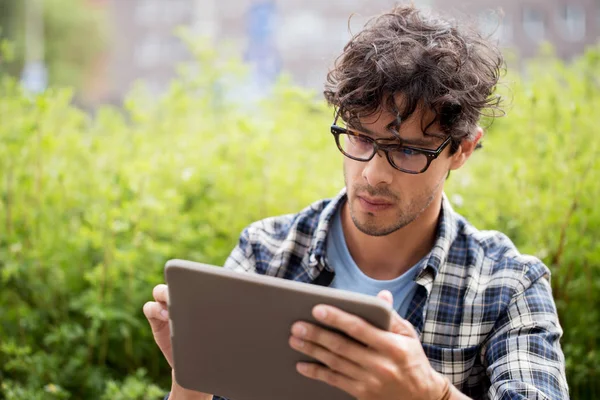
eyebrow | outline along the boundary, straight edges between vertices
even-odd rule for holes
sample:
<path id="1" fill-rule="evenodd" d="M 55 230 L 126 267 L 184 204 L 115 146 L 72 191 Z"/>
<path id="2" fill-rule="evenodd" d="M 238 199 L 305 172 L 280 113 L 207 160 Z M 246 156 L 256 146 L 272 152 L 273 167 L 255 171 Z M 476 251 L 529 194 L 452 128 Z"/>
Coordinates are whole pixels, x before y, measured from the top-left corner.
<path id="1" fill-rule="evenodd" d="M 436 145 L 434 139 L 440 139 L 444 140 L 445 138 L 440 135 L 423 132 L 423 135 L 427 138 L 421 139 L 405 139 L 400 137 L 401 143 L 415 146 L 421 146 Z M 357 122 L 357 127 L 348 127 L 351 129 L 362 132 L 367 133 L 373 136 L 377 136 L 378 134 L 361 125 Z M 385 127 L 389 130 L 392 128 L 393 124 L 392 122 Z M 389 138 L 380 138 L 383 139 L 398 139 L 394 136 Z"/>

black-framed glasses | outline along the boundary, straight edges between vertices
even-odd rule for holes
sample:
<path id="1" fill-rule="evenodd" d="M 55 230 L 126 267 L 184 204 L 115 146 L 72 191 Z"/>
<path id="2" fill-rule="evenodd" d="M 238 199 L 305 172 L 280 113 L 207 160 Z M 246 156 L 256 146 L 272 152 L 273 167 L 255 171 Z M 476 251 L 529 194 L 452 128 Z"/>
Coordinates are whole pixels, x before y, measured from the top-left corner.
<path id="1" fill-rule="evenodd" d="M 339 117 L 339 112 L 335 118 L 331 127 L 331 132 L 335 138 L 336 143 L 338 148 L 342 154 L 349 158 L 357 161 L 366 162 L 370 161 L 375 155 L 380 150 L 384 152 L 390 165 L 401 172 L 412 174 L 417 174 L 424 173 L 429 167 L 432 161 L 438 157 L 451 140 L 451 136 L 448 136 L 440 146 L 435 150 L 406 146 L 398 142 L 398 138 L 394 137 L 378 139 L 374 139 L 356 130 L 342 127 L 337 125 L 337 121 Z"/>

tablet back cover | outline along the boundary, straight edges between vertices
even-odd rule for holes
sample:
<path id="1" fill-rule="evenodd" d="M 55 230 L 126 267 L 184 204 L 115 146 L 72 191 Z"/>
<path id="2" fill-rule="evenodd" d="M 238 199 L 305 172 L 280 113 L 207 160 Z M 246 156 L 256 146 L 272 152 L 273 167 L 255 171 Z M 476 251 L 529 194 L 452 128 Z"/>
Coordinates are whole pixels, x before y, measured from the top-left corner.
<path id="1" fill-rule="evenodd" d="M 292 324 L 299 320 L 317 323 L 311 315 L 312 308 L 317 304 L 326 303 L 360 316 L 381 329 L 389 329 L 391 308 L 381 300 L 374 297 L 276 278 L 230 271 L 217 267 L 180 260 L 172 260 L 167 263 L 165 274 L 169 289 L 169 308 L 176 381 L 186 388 L 227 397 L 232 400 L 301 400 L 312 399 L 347 400 L 352 398 L 342 391 L 321 382 L 305 378 L 296 371 L 295 364 L 299 361 L 314 361 L 290 348 L 288 342 Z"/>

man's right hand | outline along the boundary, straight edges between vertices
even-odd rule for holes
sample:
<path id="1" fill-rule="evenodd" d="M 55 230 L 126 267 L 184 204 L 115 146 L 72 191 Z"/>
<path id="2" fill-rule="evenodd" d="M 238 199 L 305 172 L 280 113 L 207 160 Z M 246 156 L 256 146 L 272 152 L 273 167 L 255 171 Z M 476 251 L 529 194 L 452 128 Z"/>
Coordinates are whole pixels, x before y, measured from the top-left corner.
<path id="1" fill-rule="evenodd" d="M 167 306 L 168 302 L 168 285 L 160 284 L 153 289 L 153 296 L 155 301 L 150 301 L 144 304 L 143 311 L 150 324 L 155 341 L 172 369 L 173 367 L 173 360 L 171 343 L 170 338 L 170 331 L 168 310 Z M 176 383 L 174 371 L 172 374 L 172 388 L 169 400 L 212 400 L 213 396 L 209 394 L 202 393 L 185 389 Z"/>

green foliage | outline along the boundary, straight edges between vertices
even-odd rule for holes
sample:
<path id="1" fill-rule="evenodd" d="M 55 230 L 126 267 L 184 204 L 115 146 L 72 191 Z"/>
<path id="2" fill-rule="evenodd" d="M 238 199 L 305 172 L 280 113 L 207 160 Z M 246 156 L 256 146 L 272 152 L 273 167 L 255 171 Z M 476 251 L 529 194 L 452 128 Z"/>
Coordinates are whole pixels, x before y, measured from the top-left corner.
<path id="1" fill-rule="evenodd" d="M 0 399 L 154 399 L 169 387 L 170 371 L 155 345 L 141 310 L 155 284 L 162 282 L 162 268 L 167 258 L 184 258 L 222 264 L 245 226 L 252 221 L 272 215 L 297 211 L 318 198 L 334 196 L 342 186 L 341 158 L 328 131 L 333 114 L 311 94 L 282 82 L 268 99 L 259 104 L 245 104 L 232 89 L 241 71 L 239 63 L 217 60 L 214 51 L 199 44 L 194 49 L 203 73 L 183 72 L 164 97 L 154 103 L 140 86 L 127 101 L 125 111 L 105 107 L 92 118 L 71 106 L 71 91 L 54 89 L 35 97 L 24 95 L 14 81 L 6 78 L 0 84 L 0 361 Z M 514 86 L 514 106 L 509 116 L 493 125 L 485 144 L 466 169 L 451 175 L 449 192 L 461 210 L 476 226 L 505 230 L 524 251 L 540 255 L 553 268 L 553 284 L 565 332 L 564 345 L 571 384 L 579 399 L 598 392 L 599 296 L 599 248 L 594 242 L 600 231 L 600 216 L 591 203 L 600 195 L 593 111 L 599 106 L 598 53 L 591 52 L 572 66 L 547 62 L 526 81 L 517 80 Z"/>
<path id="2" fill-rule="evenodd" d="M 151 382 L 146 376 L 146 372 L 144 369 L 140 369 L 133 376 L 129 376 L 122 382 L 112 380 L 108 382 L 106 390 L 102 396 L 102 400 L 118 400 L 141 399 L 152 399 L 164 397 L 165 392 Z"/>
<path id="3" fill-rule="evenodd" d="M 93 6 L 86 0 L 37 0 L 43 8 L 45 60 L 48 70 L 50 84 L 60 86 L 79 86 L 88 68 L 106 44 L 105 17 L 101 10 Z M 4 64 L 0 63 L 0 74 L 7 73 L 18 77 L 21 73 L 25 59 L 26 14 L 25 9 L 27 1 L 22 0 L 0 0 L 0 43 L 3 35 L 10 39 L 14 56 L 9 62 Z"/>
<path id="4" fill-rule="evenodd" d="M 14 60 L 14 44 L 5 39 L 0 39 L 0 72 L 2 71 L 1 66 L 6 63 L 11 62 Z M 1 35 L 1 31 L 0 29 L 0 33 Z"/>
<path id="5" fill-rule="evenodd" d="M 322 171 L 333 171 L 340 160 L 326 132 L 331 115 L 322 105 L 311 102 L 312 95 L 284 84 L 276 88 L 272 98 L 257 106 L 233 106 L 217 95 L 216 77 L 238 75 L 239 65 L 232 63 L 212 63 L 213 50 L 198 47 L 194 50 L 203 62 L 202 74 L 184 76 L 159 103 L 151 103 L 142 87 L 127 100 L 125 113 L 109 108 L 102 109 L 93 120 L 70 105 L 71 93 L 65 90 L 51 90 L 37 97 L 24 96 L 14 81 L 7 80 L 0 89 L 0 169 L 1 173 L 0 232 L 0 334 L 0 381 L 5 382 L 4 396 L 35 398 L 55 398 L 44 388 L 50 384 L 74 398 L 100 398 L 103 393 L 114 394 L 121 384 L 120 398 L 141 399 L 138 370 L 142 365 L 147 371 L 146 379 L 166 389 L 171 374 L 157 349 L 140 307 L 151 298 L 151 288 L 162 280 L 162 267 L 167 259 L 175 257 L 223 263 L 246 223 L 273 214 L 295 211 L 322 195 L 333 195 L 341 186 L 341 173 L 327 177 Z"/>
<path id="6" fill-rule="evenodd" d="M 483 149 L 472 157 L 465 169 L 454 176 L 449 189 L 457 203 L 463 205 L 456 208 L 478 227 L 503 231 L 512 239 L 522 252 L 536 255 L 545 261 L 552 271 L 552 286 L 564 332 L 562 343 L 566 358 L 568 377 L 574 399 L 595 398 L 600 394 L 600 270 L 600 209 L 595 205 L 600 193 L 600 144 L 596 137 L 598 122 L 597 111 L 600 106 L 600 48 L 589 51 L 569 66 L 548 56 L 530 64 L 524 79 L 510 75 L 510 92 L 506 93 L 512 104 L 507 117 L 496 121 L 489 130 Z"/>

